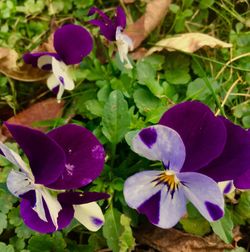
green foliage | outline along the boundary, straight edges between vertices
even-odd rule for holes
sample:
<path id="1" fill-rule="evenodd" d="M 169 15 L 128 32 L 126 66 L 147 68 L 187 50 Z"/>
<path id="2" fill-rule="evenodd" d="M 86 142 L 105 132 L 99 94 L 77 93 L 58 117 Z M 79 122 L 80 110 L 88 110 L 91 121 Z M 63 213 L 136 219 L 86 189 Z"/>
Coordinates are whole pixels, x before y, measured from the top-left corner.
<path id="1" fill-rule="evenodd" d="M 102 130 L 103 133 L 106 137 L 112 144 L 116 144 L 119 143 L 127 132 L 130 124 L 130 119 L 128 111 L 128 105 L 121 92 L 117 90 L 112 92 L 111 93 L 109 97 L 109 98 L 104 107 L 102 122 L 103 127 Z"/>
<path id="2" fill-rule="evenodd" d="M 231 243 L 233 240 L 233 234 L 232 232 L 234 225 L 232 220 L 230 211 L 226 208 L 225 207 L 225 212 L 224 216 L 220 220 L 213 222 L 210 223 L 211 226 L 213 231 L 225 242 L 227 243 Z"/>

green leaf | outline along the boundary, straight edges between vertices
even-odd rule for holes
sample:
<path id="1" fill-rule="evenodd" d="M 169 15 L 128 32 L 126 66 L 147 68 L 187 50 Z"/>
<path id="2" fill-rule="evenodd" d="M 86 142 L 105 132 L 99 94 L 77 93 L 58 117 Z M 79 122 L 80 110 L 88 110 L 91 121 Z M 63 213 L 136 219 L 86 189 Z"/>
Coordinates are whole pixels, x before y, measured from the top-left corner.
<path id="1" fill-rule="evenodd" d="M 7 218 L 5 214 L 1 213 L 0 214 L 0 235 L 7 226 Z"/>
<path id="2" fill-rule="evenodd" d="M 11 209 L 11 210 L 8 214 L 9 223 L 15 226 L 16 227 L 22 224 L 22 219 L 20 217 L 19 211 L 20 211 L 19 207 L 17 208 L 15 208 Z"/>
<path id="3" fill-rule="evenodd" d="M 9 192 L 3 191 L 1 188 L 0 191 L 0 211 L 5 214 L 9 212 L 9 211 L 12 207 L 14 202 L 16 202 L 18 199 L 10 194 Z"/>
<path id="4" fill-rule="evenodd" d="M 202 9 L 205 9 L 211 7 L 214 3 L 215 0 L 201 0 L 199 6 L 200 4 L 200 8 Z"/>
<path id="5" fill-rule="evenodd" d="M 33 234 L 35 234 L 35 232 L 30 229 L 23 223 L 15 229 L 15 233 L 16 232 L 18 238 L 28 239 Z"/>
<path id="6" fill-rule="evenodd" d="M 243 126 L 246 128 L 250 128 L 250 115 L 246 116 L 245 115 L 242 119 Z"/>
<path id="7" fill-rule="evenodd" d="M 26 246 L 24 239 L 21 239 L 15 236 L 16 237 L 11 237 L 10 240 L 10 244 L 12 244 L 16 250 L 16 251 L 20 251 L 25 248 L 25 244 Z"/>
<path id="8" fill-rule="evenodd" d="M 88 240 L 88 245 L 92 247 L 92 251 L 97 251 L 103 248 L 107 247 L 106 241 L 101 232 L 101 230 L 97 231 L 99 232 L 95 232 L 91 233 L 91 234 Z"/>
<path id="9" fill-rule="evenodd" d="M 226 207 L 224 216 L 220 220 L 213 222 L 210 223 L 211 226 L 214 233 L 218 235 L 223 241 L 227 243 L 231 243 L 233 240 L 233 235 L 232 231 L 234 226 L 231 216 L 230 212 Z"/>
<path id="10" fill-rule="evenodd" d="M 121 213 L 116 209 L 111 206 L 106 212 L 104 216 L 105 218 L 105 223 L 103 227 L 103 236 L 106 238 L 108 247 L 114 252 L 118 252 L 120 251 L 120 247 L 119 245 L 120 241 L 120 237 L 123 228 L 120 222 Z"/>
<path id="11" fill-rule="evenodd" d="M 238 202 L 238 204 L 235 208 L 235 212 L 234 214 L 238 215 L 236 216 L 240 216 L 241 224 L 245 224 L 243 223 L 248 219 L 250 219 L 250 191 L 244 191 L 246 192 L 242 192 L 240 198 Z"/>
<path id="12" fill-rule="evenodd" d="M 90 111 L 92 114 L 97 116 L 100 117 L 102 116 L 103 109 L 102 105 L 97 101 L 99 100 L 93 99 L 89 100 L 85 102 L 86 109 Z"/>
<path id="13" fill-rule="evenodd" d="M 130 124 L 130 120 L 128 108 L 128 105 L 121 92 L 121 91 L 116 90 L 112 92 L 111 93 L 109 97 L 109 98 L 104 107 L 102 122 L 103 127 L 102 130 L 103 133 L 111 143 L 115 144 L 119 143 L 127 132 Z"/>
<path id="14" fill-rule="evenodd" d="M 0 251 L 3 252 L 15 252 L 15 251 L 12 245 L 6 245 L 5 243 L 1 242 L 0 243 Z"/>
<path id="15" fill-rule="evenodd" d="M 120 252 L 132 251 L 134 249 L 135 245 L 135 238 L 133 237 L 133 233 L 131 228 L 130 225 L 131 219 L 125 215 L 123 213 L 120 218 L 121 225 L 123 226 L 123 232 L 121 233 L 120 240 Z"/>
<path id="16" fill-rule="evenodd" d="M 29 241 L 28 248 L 31 252 L 42 252 L 40 251 L 46 252 L 50 252 L 52 251 L 53 243 L 53 239 L 48 235 L 40 235 L 38 236 L 32 236 Z"/>
<path id="17" fill-rule="evenodd" d="M 191 203 L 188 203 L 187 206 L 188 217 L 187 218 L 183 218 L 179 221 L 182 225 L 184 230 L 189 233 L 202 236 L 210 232 L 210 227 L 209 223 L 199 212 Z"/>

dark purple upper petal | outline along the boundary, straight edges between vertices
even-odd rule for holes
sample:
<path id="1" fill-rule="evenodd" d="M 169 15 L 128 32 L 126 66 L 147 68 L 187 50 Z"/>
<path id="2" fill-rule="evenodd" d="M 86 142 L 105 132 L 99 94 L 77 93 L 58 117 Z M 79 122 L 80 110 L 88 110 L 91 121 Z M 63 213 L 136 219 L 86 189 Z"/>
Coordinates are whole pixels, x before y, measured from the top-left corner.
<path id="1" fill-rule="evenodd" d="M 217 181 L 232 180 L 236 179 L 236 187 L 239 186 L 241 188 L 245 186 L 250 185 L 250 181 L 245 177 L 238 177 L 245 173 L 248 174 L 250 169 L 250 136 L 249 132 L 234 124 L 228 120 L 222 117 L 218 117 L 224 124 L 226 128 L 227 132 L 227 139 L 225 147 L 221 155 L 210 163 L 205 167 L 198 172 L 203 173 Z"/>
<path id="2" fill-rule="evenodd" d="M 25 224 L 30 228 L 41 233 L 50 233 L 56 231 L 56 228 L 53 223 L 49 214 L 48 208 L 45 202 L 46 201 L 43 201 L 45 209 L 45 211 L 48 222 L 46 222 L 40 219 L 37 213 L 32 209 L 33 207 L 30 201 L 26 199 L 22 199 L 20 206 L 20 212 L 21 216 L 23 219 Z M 66 205 L 60 204 L 62 205 L 62 209 L 59 213 L 58 220 L 58 228 L 59 230 L 69 225 L 74 215 L 74 210 L 72 205 Z"/>
<path id="3" fill-rule="evenodd" d="M 114 19 L 114 22 L 117 28 L 119 26 L 122 27 L 124 30 L 126 26 L 126 16 L 124 11 L 119 5 L 116 10 L 116 15 Z"/>
<path id="4" fill-rule="evenodd" d="M 167 126 L 173 129 L 178 132 L 182 139 L 186 148 L 186 157 L 185 162 L 181 170 L 183 172 L 191 171 L 195 171 L 208 164 L 214 159 L 218 157 L 222 152 L 224 148 L 226 141 L 226 130 L 223 122 L 217 117 L 215 117 L 211 110 L 205 105 L 201 103 L 196 101 L 190 102 L 184 102 L 174 106 L 165 113 L 160 120 L 159 124 Z"/>
<path id="5" fill-rule="evenodd" d="M 23 55 L 23 59 L 26 64 L 30 64 L 34 67 L 38 67 L 37 62 L 38 62 L 38 58 L 42 56 L 47 55 L 54 57 L 58 60 L 60 60 L 60 59 L 59 55 L 55 53 L 45 52 L 39 52 L 35 53 L 26 53 Z M 50 65 L 46 65 L 41 69 L 46 70 L 51 70 L 52 67 L 51 64 Z"/>
<path id="6" fill-rule="evenodd" d="M 80 204 L 84 204 L 99 200 L 106 199 L 110 197 L 110 195 L 105 193 L 91 192 L 65 192 L 59 194 L 58 197 L 59 202 L 67 204 L 75 205 Z"/>
<path id="7" fill-rule="evenodd" d="M 45 134 L 37 130 L 22 126 L 18 125 L 9 124 L 5 123 L 7 127 L 16 141 L 20 146 L 28 157 L 31 169 L 33 174 L 35 178 L 35 183 L 40 184 L 46 185 L 50 184 L 56 180 L 65 169 L 65 162 L 66 158 L 63 149 L 52 139 L 51 139 Z"/>
<path id="8" fill-rule="evenodd" d="M 89 32 L 84 28 L 80 26 L 72 24 L 68 24 L 56 30 L 55 34 L 54 35 L 54 45 L 55 49 L 60 57 L 64 62 L 64 63 L 68 65 L 73 64 L 77 64 L 81 62 L 83 58 L 87 56 L 91 51 L 93 47 L 93 41 L 91 36 Z"/>
<path id="9" fill-rule="evenodd" d="M 83 127 L 76 125 L 72 124 L 68 124 L 50 131 L 48 134 L 49 137 L 57 142 L 65 152 L 66 158 L 65 170 L 61 176 L 52 184 L 47 186 L 56 189 L 72 189 L 81 187 L 92 182 L 95 178 L 99 176 L 103 168 L 104 164 L 105 153 L 103 147 L 94 135 L 90 131 Z"/>
<path id="10" fill-rule="evenodd" d="M 89 21 L 92 25 L 99 26 L 100 30 L 100 33 L 104 36 L 109 40 L 111 41 L 115 41 L 116 39 L 116 31 L 119 26 L 123 28 L 123 30 L 126 26 L 126 16 L 122 8 L 117 6 L 115 18 L 111 19 L 104 13 L 99 9 L 95 7 L 92 7 L 89 11 L 88 16 L 92 15 L 96 13 L 99 15 L 99 18 L 95 19 Z"/>

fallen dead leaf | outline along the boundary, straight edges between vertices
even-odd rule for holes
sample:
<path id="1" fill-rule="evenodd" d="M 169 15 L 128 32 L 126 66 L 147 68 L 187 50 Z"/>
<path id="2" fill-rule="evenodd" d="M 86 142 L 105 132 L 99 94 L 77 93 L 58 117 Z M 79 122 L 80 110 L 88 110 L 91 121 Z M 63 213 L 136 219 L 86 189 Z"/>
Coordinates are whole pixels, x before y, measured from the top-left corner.
<path id="1" fill-rule="evenodd" d="M 8 48 L 4 48 L 0 47 L 0 73 L 1 73 L 9 77 L 20 81 L 29 82 L 40 81 L 45 79 L 48 77 L 48 73 L 37 68 L 32 67 L 31 65 L 23 64 L 19 67 L 17 63 L 18 59 L 18 54 L 15 50 Z"/>
<path id="2" fill-rule="evenodd" d="M 130 56 L 133 60 L 137 60 L 142 58 L 145 57 L 146 53 L 147 53 L 147 49 L 143 47 L 141 47 L 137 49 L 128 55 L 130 55 Z"/>
<path id="3" fill-rule="evenodd" d="M 204 237 L 201 237 L 186 233 L 180 231 L 175 229 L 163 229 L 155 227 L 151 225 L 138 229 L 141 231 L 137 231 L 135 235 L 137 240 L 140 244 L 144 244 L 161 252 L 196 252 L 194 251 L 201 252 L 222 252 L 226 249 L 233 249 L 233 246 L 230 244 L 226 244 L 218 238 L 215 234 Z"/>
<path id="4" fill-rule="evenodd" d="M 170 51 L 174 51 L 176 50 L 185 52 L 190 53 L 192 53 L 203 47 L 207 46 L 213 48 L 217 47 L 228 48 L 232 47 L 232 44 L 224 42 L 209 35 L 200 33 L 186 33 L 179 35 L 169 38 L 167 38 L 163 39 L 156 43 L 156 45 L 148 50 L 147 55 L 147 56 L 150 55 L 155 52 L 161 51 L 164 49 Z"/>
<path id="5" fill-rule="evenodd" d="M 29 107 L 28 108 L 7 120 L 8 123 L 15 124 L 36 128 L 42 131 L 46 131 L 46 127 L 34 127 L 34 123 L 41 121 L 50 120 L 61 117 L 61 116 L 63 112 L 64 104 L 63 100 L 60 104 L 56 101 L 58 100 L 54 98 L 50 98 L 43 101 L 34 104 Z M 11 135 L 5 126 L 3 126 L 2 129 L 2 134 L 7 137 L 11 137 Z"/>
<path id="6" fill-rule="evenodd" d="M 147 36 L 157 27 L 166 15 L 167 13 L 168 8 L 171 2 L 171 0 L 152 0 L 147 4 L 145 14 L 138 19 L 137 21 L 132 24 L 128 26 L 125 32 L 132 40 L 133 41 L 134 49 L 138 47 Z"/>

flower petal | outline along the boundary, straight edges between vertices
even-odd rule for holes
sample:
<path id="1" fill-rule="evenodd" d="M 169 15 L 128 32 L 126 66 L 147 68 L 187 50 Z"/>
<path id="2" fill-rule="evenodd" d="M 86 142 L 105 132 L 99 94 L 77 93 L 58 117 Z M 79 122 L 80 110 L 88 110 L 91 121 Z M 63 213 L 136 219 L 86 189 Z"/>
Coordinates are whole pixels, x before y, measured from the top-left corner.
<path id="1" fill-rule="evenodd" d="M 34 190 L 35 188 L 35 187 L 31 180 L 27 176 L 25 173 L 17 171 L 11 170 L 7 178 L 6 184 L 8 189 L 14 196 L 19 197 L 31 190 Z"/>
<path id="2" fill-rule="evenodd" d="M 215 221 L 223 217 L 224 213 L 224 200 L 223 195 L 219 188 L 219 187 L 215 181 L 205 175 L 193 172 L 186 172 L 182 173 L 175 174 L 181 182 L 180 185 L 180 189 L 182 189 L 187 199 L 191 201 L 191 202 L 208 221 Z"/>
<path id="3" fill-rule="evenodd" d="M 26 199 L 22 199 L 20 206 L 20 212 L 21 216 L 23 219 L 25 224 L 30 228 L 41 233 L 50 233 L 56 231 L 56 227 L 54 226 L 50 216 L 48 208 L 46 203 L 44 202 L 43 201 L 46 215 L 47 222 L 42 220 L 38 217 L 38 215 L 33 209 L 32 202 Z M 63 228 L 70 224 L 74 214 L 74 210 L 72 206 L 70 205 L 62 205 L 62 209 L 59 213 L 59 215 L 57 220 L 58 226 L 58 230 Z"/>
<path id="4" fill-rule="evenodd" d="M 33 179 L 33 176 L 30 169 L 29 169 L 20 156 L 20 155 L 12 150 L 6 145 L 1 142 L 0 143 L 0 154 L 2 155 L 9 161 L 17 167 L 21 169 L 29 178 Z"/>
<path id="5" fill-rule="evenodd" d="M 226 128 L 227 132 L 227 139 L 225 147 L 221 155 L 210 163 L 205 167 L 198 171 L 212 178 L 217 181 L 233 180 L 238 178 L 239 183 L 239 177 L 250 169 L 250 134 L 249 132 L 234 124 L 228 120 L 222 117 L 218 118 L 223 122 Z M 246 181 L 242 183 L 250 184 L 245 178 L 242 179 Z"/>
<path id="6" fill-rule="evenodd" d="M 239 189 L 246 189 L 246 190 L 250 189 L 250 167 L 245 173 L 238 177 L 234 180 L 234 186 Z"/>
<path id="7" fill-rule="evenodd" d="M 17 142 L 23 150 L 27 156 L 29 160 L 31 169 L 35 179 L 35 183 L 38 184 L 48 185 L 55 181 L 65 169 L 65 154 L 61 147 L 52 139 L 51 139 L 45 134 L 37 130 L 22 126 L 18 125 L 9 124 L 5 124 Z"/>
<path id="8" fill-rule="evenodd" d="M 26 64 L 30 64 L 34 67 L 38 67 L 44 70 L 51 70 L 52 67 L 51 66 L 49 58 L 54 57 L 59 60 L 61 59 L 57 53 L 43 52 L 38 52 L 36 53 L 27 53 L 23 55 L 23 59 Z M 40 59 L 40 63 L 38 63 L 40 58 L 44 58 L 41 60 Z"/>
<path id="9" fill-rule="evenodd" d="M 81 62 L 83 58 L 87 56 L 91 51 L 93 47 L 93 41 L 91 36 L 89 32 L 84 28 L 78 25 L 70 24 L 68 24 L 56 30 L 55 34 L 54 35 L 54 47 L 58 54 L 65 64 L 69 65 L 72 64 L 77 64 Z"/>
<path id="10" fill-rule="evenodd" d="M 178 171 L 180 170 L 184 162 L 185 158 L 185 147 L 178 133 L 174 130 L 168 127 L 160 125 L 151 126 L 140 131 L 134 138 L 132 142 L 132 150 L 144 157 L 150 160 L 157 160 L 162 161 L 166 168 L 170 168 L 171 170 Z"/>
<path id="11" fill-rule="evenodd" d="M 126 15 L 123 9 L 119 6 L 118 6 L 116 10 L 116 15 L 114 19 L 114 22 L 117 28 L 119 26 L 122 27 L 124 29 L 126 26 Z"/>
<path id="12" fill-rule="evenodd" d="M 91 231 L 95 231 L 99 230 L 104 223 L 104 217 L 101 209 L 97 203 L 96 202 L 92 202 L 87 204 L 75 205 L 73 206 L 75 211 L 74 216 L 77 220 L 89 230 Z"/>
<path id="13" fill-rule="evenodd" d="M 130 177 L 125 181 L 124 190 L 124 194 L 125 200 L 130 207 L 137 209 L 141 213 L 145 214 L 148 218 L 151 223 L 160 227 L 165 228 L 169 228 L 175 225 L 179 220 L 186 212 L 186 201 L 184 195 L 182 191 L 177 189 L 172 196 L 170 192 L 168 191 L 168 187 L 163 184 L 157 184 L 153 182 L 155 179 L 161 172 L 157 171 L 143 171 L 145 172 L 140 172 Z"/>
<path id="14" fill-rule="evenodd" d="M 95 178 L 99 176 L 103 168 L 104 164 L 105 153 L 103 147 L 94 135 L 90 131 L 83 127 L 76 125 L 72 124 L 68 124 L 53 130 L 48 133 L 48 136 L 59 144 L 64 151 L 66 156 L 66 162 L 65 169 L 62 175 L 52 184 L 48 185 L 48 187 L 56 189 L 69 189 L 78 188 L 82 186 L 86 185 L 93 181 Z"/>
<path id="15" fill-rule="evenodd" d="M 91 7 L 88 13 L 88 16 L 91 16 L 95 14 L 95 13 L 99 13 L 98 14 L 106 23 L 111 22 L 111 19 L 102 11 L 98 8 L 96 7 Z"/>
<path id="16" fill-rule="evenodd" d="M 110 195 L 105 193 L 91 192 L 66 192 L 58 194 L 58 198 L 59 202 L 63 202 L 62 203 L 75 205 L 82 204 L 90 203 L 91 202 L 109 198 L 110 196 Z"/>
<path id="17" fill-rule="evenodd" d="M 186 159 L 181 171 L 195 171 L 203 167 L 208 164 L 222 153 L 226 142 L 226 130 L 224 125 L 222 121 L 217 117 L 215 117 L 211 110 L 205 105 L 201 103 L 196 101 L 190 102 L 184 102 L 180 104 L 174 106 L 165 113 L 160 120 L 159 124 L 167 126 L 177 131 L 181 137 L 183 141 L 186 148 Z"/>

